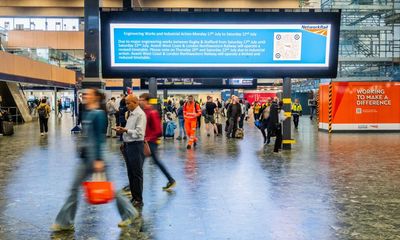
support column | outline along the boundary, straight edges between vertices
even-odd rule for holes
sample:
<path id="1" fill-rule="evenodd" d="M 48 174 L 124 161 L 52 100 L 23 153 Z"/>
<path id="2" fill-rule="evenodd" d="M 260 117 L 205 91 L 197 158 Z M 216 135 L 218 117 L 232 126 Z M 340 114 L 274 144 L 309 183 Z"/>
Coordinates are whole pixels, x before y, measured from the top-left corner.
<path id="1" fill-rule="evenodd" d="M 85 77 L 82 82 L 82 87 L 85 88 L 93 87 L 96 88 L 104 88 L 104 84 L 99 75 L 100 70 L 99 67 L 100 56 L 99 43 L 99 27 L 100 23 L 99 12 L 99 0 L 85 0 L 84 3 L 85 32 L 84 36 L 85 48 L 84 52 L 85 66 Z"/>
<path id="2" fill-rule="evenodd" d="M 291 149 L 291 145 L 293 141 L 291 138 L 291 109 L 291 103 L 292 105 L 291 98 L 291 79 L 286 77 L 287 78 L 283 78 L 283 95 L 282 93 L 283 101 L 283 110 L 285 111 L 287 119 L 283 122 L 283 149 L 285 150 L 289 150 Z"/>
<path id="3" fill-rule="evenodd" d="M 54 87 L 54 107 L 56 115 L 57 117 L 58 112 L 57 97 L 57 89 L 58 88 Z"/>
<path id="4" fill-rule="evenodd" d="M 150 99 L 149 103 L 156 109 L 159 111 L 160 117 L 162 113 L 162 111 L 161 105 L 158 101 L 157 94 L 157 82 L 156 78 L 153 77 L 149 79 L 149 91 Z"/>
<path id="5" fill-rule="evenodd" d="M 157 82 L 155 77 L 149 79 L 149 89 L 150 101 L 149 103 L 153 105 L 155 108 L 158 104 L 157 93 Z"/>
<path id="6" fill-rule="evenodd" d="M 168 98 L 168 91 L 169 90 L 165 89 L 163 91 L 163 102 L 164 108 L 167 104 Z"/>
<path id="7" fill-rule="evenodd" d="M 132 86 L 132 79 L 130 78 L 124 78 L 123 81 L 123 93 L 126 94 L 127 92 L 128 87 L 131 88 Z M 123 0 L 123 10 L 126 11 L 131 11 L 132 9 L 132 1 L 130 0 Z"/>

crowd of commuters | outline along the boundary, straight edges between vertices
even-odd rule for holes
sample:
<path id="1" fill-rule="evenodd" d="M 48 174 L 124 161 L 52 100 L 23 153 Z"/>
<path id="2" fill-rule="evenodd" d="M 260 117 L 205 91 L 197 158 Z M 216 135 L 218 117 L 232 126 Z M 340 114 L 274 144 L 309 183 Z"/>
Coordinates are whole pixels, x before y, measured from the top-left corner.
<path id="1" fill-rule="evenodd" d="M 236 96 L 232 96 L 224 103 L 207 95 L 207 101 L 203 103 L 199 102 L 191 94 L 177 104 L 169 100 L 161 112 L 150 104 L 150 96 L 146 92 L 138 97 L 132 94 L 126 96 L 122 94 L 118 99 L 111 97 L 106 103 L 104 95 L 98 90 L 89 88 L 83 95 L 84 106 L 79 106 L 83 132 L 79 144 L 81 162 L 79 162 L 69 196 L 57 216 L 52 229 L 56 231 L 73 229 L 74 220 L 77 209 L 77 196 L 79 186 L 95 172 L 106 172 L 103 153 L 103 149 L 106 137 L 119 137 L 122 142 L 120 149 L 126 164 L 128 185 L 116 194 L 116 202 L 122 220 L 117 226 L 124 227 L 130 225 L 138 215 L 144 204 L 143 197 L 143 165 L 146 157 L 150 157 L 167 179 L 167 183 L 162 189 L 169 192 L 176 185 L 176 181 L 172 176 L 158 154 L 158 146 L 160 138 L 163 134 L 163 122 L 174 121 L 173 114 L 178 119 L 178 134 L 177 140 L 187 140 L 186 147 L 189 151 L 197 145 L 198 139 L 197 130 L 199 126 L 198 118 L 204 118 L 207 137 L 222 135 L 222 120 L 225 115 L 225 137 L 230 138 L 242 138 L 244 122 L 248 120 L 250 105 L 247 101 L 240 99 Z M 255 102 L 252 107 L 255 123 L 262 133 L 265 144 L 269 144 L 272 137 L 276 137 L 273 151 L 278 153 L 282 145 L 282 125 L 286 118 L 282 102 L 276 97 L 262 104 Z M 40 124 L 42 133 L 48 133 L 47 121 L 50 112 L 50 108 L 44 99 L 38 108 Z M 303 111 L 297 98 L 291 108 L 293 116 L 300 116 Z M 299 126 L 299 117 L 294 117 L 295 127 Z M 160 114 L 166 117 L 162 118 Z"/>

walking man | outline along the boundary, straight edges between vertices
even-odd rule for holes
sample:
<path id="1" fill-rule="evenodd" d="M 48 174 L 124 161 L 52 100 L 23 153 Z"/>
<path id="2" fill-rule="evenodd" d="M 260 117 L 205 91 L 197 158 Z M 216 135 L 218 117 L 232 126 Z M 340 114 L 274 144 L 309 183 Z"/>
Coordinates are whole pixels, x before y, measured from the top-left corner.
<path id="1" fill-rule="evenodd" d="M 128 95 L 125 99 L 128 111 L 128 117 L 126 127 L 119 127 L 115 128 L 116 132 L 123 135 L 123 153 L 126 160 L 129 183 L 132 198 L 131 202 L 135 207 L 140 209 L 143 205 L 143 199 L 142 195 L 143 191 L 143 174 L 144 152 L 143 153 L 144 145 L 144 141 L 146 126 L 146 115 L 139 106 L 139 99 L 133 95 Z"/>
<path id="2" fill-rule="evenodd" d="M 297 128 L 298 130 L 299 118 L 302 114 L 302 107 L 300 103 L 299 104 L 299 99 L 295 99 L 295 103 L 292 106 L 292 110 L 291 108 L 292 112 L 293 120 L 296 130 Z"/>
<path id="3" fill-rule="evenodd" d="M 238 123 L 238 121 L 241 115 L 241 106 L 238 101 L 238 97 L 234 96 L 232 96 L 232 100 L 231 103 L 228 108 L 227 115 L 229 122 L 228 130 L 227 135 L 228 139 L 230 137 L 235 138 L 235 134 L 237 129 Z"/>
<path id="4" fill-rule="evenodd" d="M 50 115 L 50 111 L 51 111 L 50 107 L 47 103 L 46 99 L 44 97 L 41 101 L 40 105 L 37 107 L 37 111 L 39 116 L 39 120 L 41 136 L 42 136 L 48 132 L 48 119 Z"/>
<path id="5" fill-rule="evenodd" d="M 167 185 L 162 189 L 167 191 L 172 189 L 176 185 L 176 181 L 174 180 L 161 161 L 160 161 L 158 153 L 158 141 L 162 134 L 162 129 L 161 125 L 162 125 L 158 111 L 153 108 L 149 103 L 150 97 L 148 93 L 143 93 L 139 99 L 140 106 L 144 111 L 146 115 L 147 121 L 145 135 L 145 139 L 148 143 L 151 151 L 151 157 L 155 163 L 164 174 L 168 180 Z"/>
<path id="6" fill-rule="evenodd" d="M 189 138 L 188 144 L 187 145 L 187 149 L 191 149 L 192 147 L 196 145 L 197 139 L 195 135 L 196 134 L 197 120 L 198 117 L 201 116 L 201 109 L 199 105 L 194 100 L 193 96 L 189 94 L 188 99 L 188 101 L 184 104 L 183 111 L 184 115 L 185 127 L 186 132 Z"/>
<path id="7" fill-rule="evenodd" d="M 207 102 L 205 106 L 205 120 L 207 136 L 210 136 L 210 132 L 218 132 L 215 122 L 214 115 L 217 109 L 217 105 L 213 102 L 213 100 L 211 96 L 207 96 Z"/>

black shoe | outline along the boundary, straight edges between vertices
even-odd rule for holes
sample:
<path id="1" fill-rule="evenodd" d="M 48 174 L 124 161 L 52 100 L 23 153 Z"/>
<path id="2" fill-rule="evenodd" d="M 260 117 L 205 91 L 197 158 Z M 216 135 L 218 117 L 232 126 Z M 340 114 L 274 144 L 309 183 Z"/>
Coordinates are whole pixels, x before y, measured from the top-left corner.
<path id="1" fill-rule="evenodd" d="M 177 181 L 173 180 L 169 182 L 168 182 L 166 186 L 164 187 L 163 188 L 164 191 L 168 191 L 172 189 L 172 188 L 176 186 L 176 182 Z"/>
<path id="2" fill-rule="evenodd" d="M 187 145 L 186 149 L 187 147 L 187 149 L 191 149 L 191 145 Z"/>
<path id="3" fill-rule="evenodd" d="M 184 135 L 183 140 L 186 140 L 188 138 L 185 136 Z"/>
<path id="4" fill-rule="evenodd" d="M 175 139 L 177 140 L 182 140 L 182 137 L 180 136 Z"/>
<path id="5" fill-rule="evenodd" d="M 210 134 L 207 134 L 208 137 L 210 137 Z"/>
<path id="6" fill-rule="evenodd" d="M 193 145 L 195 148 L 197 146 L 197 142 L 194 142 Z"/>
<path id="7" fill-rule="evenodd" d="M 144 208 L 143 207 L 144 203 L 140 201 L 137 201 L 132 199 L 131 202 L 134 207 L 138 209 Z"/>

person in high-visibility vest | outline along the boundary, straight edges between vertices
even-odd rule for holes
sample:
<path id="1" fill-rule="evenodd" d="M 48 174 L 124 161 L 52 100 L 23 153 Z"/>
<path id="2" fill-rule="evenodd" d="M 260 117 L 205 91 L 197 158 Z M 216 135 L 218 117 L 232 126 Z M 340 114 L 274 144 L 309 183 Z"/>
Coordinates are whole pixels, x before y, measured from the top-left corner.
<path id="1" fill-rule="evenodd" d="M 188 99 L 188 100 L 184 105 L 183 110 L 184 118 L 185 122 L 184 123 L 186 132 L 189 138 L 188 144 L 187 145 L 187 149 L 191 149 L 192 147 L 196 145 L 197 139 L 196 137 L 197 117 L 201 116 L 201 109 L 199 105 L 194 100 L 193 96 L 189 94 Z"/>
<path id="2" fill-rule="evenodd" d="M 299 120 L 299 118 L 302 114 L 302 107 L 300 103 L 299 104 L 299 99 L 295 99 L 295 103 L 293 104 L 292 105 L 292 110 L 291 108 L 293 119 L 293 121 L 296 129 L 298 128 Z"/>

